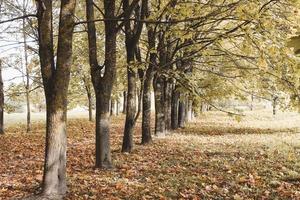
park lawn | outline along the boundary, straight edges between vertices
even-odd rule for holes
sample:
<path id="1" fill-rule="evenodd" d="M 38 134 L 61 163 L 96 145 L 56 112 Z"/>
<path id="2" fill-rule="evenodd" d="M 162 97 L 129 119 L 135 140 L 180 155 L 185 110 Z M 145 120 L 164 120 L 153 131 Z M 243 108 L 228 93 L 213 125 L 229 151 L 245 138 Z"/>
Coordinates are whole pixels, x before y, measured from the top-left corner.
<path id="1" fill-rule="evenodd" d="M 266 115 L 249 115 L 243 122 L 238 122 L 224 114 L 216 112 L 210 112 L 199 117 L 195 122 L 190 124 L 185 128 L 169 134 L 166 138 L 154 139 L 153 144 L 145 146 L 139 145 L 141 130 L 138 126 L 135 136 L 135 150 L 130 154 L 120 154 L 124 121 L 122 117 L 113 118 L 111 131 L 112 155 L 115 167 L 107 171 L 94 169 L 94 123 L 89 122 L 85 119 L 74 119 L 69 121 L 68 130 L 68 193 L 66 199 L 186 199 L 300 199 L 300 136 L 297 125 L 298 115 L 291 114 L 285 117 L 280 116 L 276 118 Z M 31 134 L 25 134 L 25 126 L 19 125 L 8 128 L 6 135 L 0 137 L 0 199 L 16 199 L 24 197 L 39 191 L 42 175 L 44 152 L 44 125 L 40 123 L 35 123 Z"/>

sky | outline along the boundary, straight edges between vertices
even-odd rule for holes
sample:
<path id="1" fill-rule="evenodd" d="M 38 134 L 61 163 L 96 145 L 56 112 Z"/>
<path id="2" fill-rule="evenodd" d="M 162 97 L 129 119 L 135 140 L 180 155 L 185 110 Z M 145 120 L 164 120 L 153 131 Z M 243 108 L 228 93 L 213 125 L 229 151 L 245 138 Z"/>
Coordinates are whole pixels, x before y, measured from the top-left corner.
<path id="1" fill-rule="evenodd" d="M 23 78 L 15 78 L 17 77 L 21 77 L 22 73 L 18 70 L 13 69 L 12 67 L 17 67 L 20 69 L 25 69 L 24 54 L 24 48 L 23 37 L 19 29 L 22 25 L 22 20 L 17 20 L 19 21 L 15 21 L 3 24 L 0 24 L 0 59 L 4 59 L 3 66 L 3 75 L 4 83 L 5 87 L 12 83 L 18 83 L 22 82 Z M 0 21 L 11 17 L 2 13 L 9 12 L 5 10 L 3 8 L 4 3 L 19 5 L 22 9 L 23 2 L 27 10 L 32 10 L 34 5 L 33 5 L 31 0 L 2 0 L 2 7 L 0 15 Z M 27 44 L 31 46 L 35 44 L 31 38 L 27 38 Z M 15 16 L 20 16 L 24 15 L 17 10 Z M 21 61 L 17 62 L 18 58 L 20 60 L 21 57 Z M 30 12 L 32 11 L 27 11 Z"/>

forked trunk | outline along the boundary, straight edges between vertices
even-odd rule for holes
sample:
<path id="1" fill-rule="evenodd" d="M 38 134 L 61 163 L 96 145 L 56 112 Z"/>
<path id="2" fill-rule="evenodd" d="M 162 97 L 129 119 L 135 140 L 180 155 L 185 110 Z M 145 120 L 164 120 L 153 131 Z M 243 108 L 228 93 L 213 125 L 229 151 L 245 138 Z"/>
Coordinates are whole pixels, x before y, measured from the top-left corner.
<path id="1" fill-rule="evenodd" d="M 91 71 L 91 75 L 96 98 L 96 126 L 95 130 L 96 134 L 95 150 L 96 156 L 96 162 L 95 164 L 96 168 L 111 168 L 112 166 L 110 144 L 110 108 L 109 103 L 111 99 L 112 88 L 114 83 L 116 72 L 116 49 L 117 29 L 117 25 L 116 21 L 105 21 L 105 62 L 103 66 L 100 66 L 97 59 L 97 45 L 96 28 L 94 20 L 94 4 L 93 0 L 86 0 L 86 11 L 88 23 L 88 32 L 89 54 L 89 60 Z M 115 18 L 115 0 L 104 0 L 104 12 L 105 18 L 111 19 Z"/>
<path id="2" fill-rule="evenodd" d="M 132 25 L 129 19 L 131 18 L 131 13 L 127 10 L 131 10 L 131 6 L 134 5 L 132 8 L 134 8 L 133 10 L 135 19 L 143 20 L 145 16 L 145 11 L 147 0 L 142 0 L 140 5 L 138 0 L 137 2 L 132 1 L 133 4 L 130 5 L 128 0 L 123 0 L 123 8 L 125 15 L 124 29 L 125 35 L 125 42 L 127 57 L 127 77 L 128 81 L 126 117 L 125 124 L 124 134 L 122 148 L 122 152 L 131 152 L 133 147 L 133 135 L 135 124 L 139 114 L 139 111 L 136 115 L 137 109 L 136 91 L 137 87 L 136 85 L 137 79 L 137 71 L 132 64 L 135 60 L 139 61 L 139 56 L 136 50 L 141 33 L 142 33 L 143 23 L 142 21 L 135 23 Z"/>
<path id="3" fill-rule="evenodd" d="M 57 59 L 55 64 L 54 57 L 52 19 L 52 0 L 37 1 L 37 9 L 39 40 L 39 52 L 43 82 L 45 93 L 47 108 L 46 135 L 46 142 L 44 167 L 43 186 L 42 193 L 43 199 L 61 199 L 65 194 L 67 189 L 66 180 L 66 148 L 67 144 L 66 129 L 67 96 L 70 76 L 70 72 L 72 61 L 72 42 L 74 23 L 74 19 L 73 18 L 75 11 L 76 0 L 61 0 L 61 4 L 59 24 L 58 44 L 57 49 Z"/>

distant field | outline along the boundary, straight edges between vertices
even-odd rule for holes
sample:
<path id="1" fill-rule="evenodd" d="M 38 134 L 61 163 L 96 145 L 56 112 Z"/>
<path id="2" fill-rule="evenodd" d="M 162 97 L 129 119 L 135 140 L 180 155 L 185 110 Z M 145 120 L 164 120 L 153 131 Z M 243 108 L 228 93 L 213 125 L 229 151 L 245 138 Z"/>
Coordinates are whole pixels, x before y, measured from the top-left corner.
<path id="1" fill-rule="evenodd" d="M 17 124 L 21 123 L 22 124 L 26 123 L 26 113 L 13 113 L 9 114 L 5 113 L 5 118 L 4 120 L 6 125 L 9 126 L 14 125 L 12 124 Z M 82 119 L 88 118 L 88 112 L 86 111 L 69 111 L 68 114 L 68 118 L 73 119 L 84 118 Z M 46 113 L 44 112 L 40 112 L 42 113 L 31 113 L 31 116 L 32 122 L 41 122 L 45 121 Z"/>

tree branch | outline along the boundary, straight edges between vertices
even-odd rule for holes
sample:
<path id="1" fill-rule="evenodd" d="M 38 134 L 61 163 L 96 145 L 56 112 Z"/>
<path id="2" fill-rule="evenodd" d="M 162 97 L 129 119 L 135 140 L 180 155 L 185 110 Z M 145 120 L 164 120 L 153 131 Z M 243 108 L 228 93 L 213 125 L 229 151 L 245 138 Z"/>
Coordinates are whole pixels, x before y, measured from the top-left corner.
<path id="1" fill-rule="evenodd" d="M 14 18 L 8 19 L 9 20 L 0 21 L 0 24 L 2 24 L 14 21 L 27 18 L 32 17 L 37 17 L 37 15 L 35 14 L 30 14 L 26 15 Z"/>

